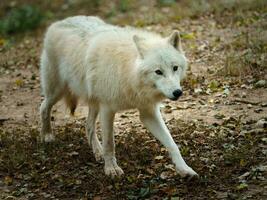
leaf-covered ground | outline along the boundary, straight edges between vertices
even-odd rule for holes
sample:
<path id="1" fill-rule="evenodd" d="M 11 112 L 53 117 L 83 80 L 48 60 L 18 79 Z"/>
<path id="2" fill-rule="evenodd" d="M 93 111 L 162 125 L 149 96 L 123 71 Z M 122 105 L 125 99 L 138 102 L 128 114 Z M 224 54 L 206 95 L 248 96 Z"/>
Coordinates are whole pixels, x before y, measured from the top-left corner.
<path id="1" fill-rule="evenodd" d="M 130 1 L 116 1 L 116 3 L 95 4 L 85 5 L 82 0 L 74 3 L 57 0 L 53 5 L 39 3 L 46 9 L 46 18 L 38 29 L 21 34 L 0 37 L 0 199 L 191 199 L 267 199 L 267 125 L 266 28 L 266 10 L 256 5 L 233 7 L 215 7 L 211 2 L 209 10 L 201 3 L 189 6 L 181 1 L 150 1 L 135 4 Z M 85 137 L 85 118 L 88 109 L 81 103 L 74 117 L 70 117 L 62 101 L 58 103 L 53 110 L 52 124 L 56 137 L 56 143 L 45 145 L 38 140 L 39 128 L 39 107 L 41 100 L 39 77 L 39 59 L 45 27 L 53 21 L 63 17 L 76 14 L 88 14 L 101 15 L 105 20 L 122 25 L 128 24 L 159 32 L 167 36 L 174 28 L 181 31 L 185 52 L 190 61 L 190 68 L 184 83 L 184 95 L 178 102 L 163 101 L 162 112 L 166 122 L 185 159 L 200 175 L 200 179 L 188 182 L 177 175 L 165 149 L 141 124 L 136 110 L 121 112 L 116 115 L 115 126 L 116 151 L 118 163 L 126 173 L 124 177 L 112 180 L 104 175 L 103 162 L 96 162 Z M 96 131 L 100 135 L 99 123 Z"/>

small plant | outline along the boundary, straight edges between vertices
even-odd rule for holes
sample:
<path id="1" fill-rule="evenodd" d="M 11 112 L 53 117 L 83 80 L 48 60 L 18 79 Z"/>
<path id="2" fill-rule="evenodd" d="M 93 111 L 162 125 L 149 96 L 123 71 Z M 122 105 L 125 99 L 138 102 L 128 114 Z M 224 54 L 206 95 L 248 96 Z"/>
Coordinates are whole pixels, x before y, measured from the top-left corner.
<path id="1" fill-rule="evenodd" d="M 232 75 L 240 75 L 253 72 L 257 72 L 266 69 L 266 65 L 267 63 L 265 55 L 267 44 L 266 38 L 264 37 L 265 33 L 264 31 L 253 31 L 255 32 L 247 33 L 243 34 L 238 37 L 229 45 L 230 52 L 226 55 L 225 66 L 226 73 Z"/>
<path id="2" fill-rule="evenodd" d="M 4 35 L 15 34 L 13 33 L 23 32 L 27 30 L 31 30 L 37 27 L 40 23 L 43 17 L 43 16 L 38 8 L 34 6 L 29 5 L 25 5 L 20 7 L 12 9 L 4 18 L 0 20 L 0 34 Z"/>
<path id="3" fill-rule="evenodd" d="M 120 0 L 119 3 L 119 10 L 122 12 L 127 12 L 130 8 L 130 2 L 131 4 L 130 0 Z"/>
<path id="4" fill-rule="evenodd" d="M 93 6 L 97 8 L 101 5 L 101 0 L 92 0 Z"/>
<path id="5" fill-rule="evenodd" d="M 170 6 L 176 2 L 175 0 L 157 0 L 158 5 L 161 6 Z"/>

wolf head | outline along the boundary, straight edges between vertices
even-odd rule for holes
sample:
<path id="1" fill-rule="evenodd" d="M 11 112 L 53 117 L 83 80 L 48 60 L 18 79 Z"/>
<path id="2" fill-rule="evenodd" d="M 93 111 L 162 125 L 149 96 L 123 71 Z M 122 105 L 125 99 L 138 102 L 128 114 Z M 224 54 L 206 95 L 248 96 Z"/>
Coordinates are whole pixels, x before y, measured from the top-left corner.
<path id="1" fill-rule="evenodd" d="M 133 39 L 135 43 L 139 54 L 137 62 L 139 73 L 140 80 L 148 90 L 146 91 L 152 92 L 156 96 L 166 97 L 172 100 L 177 100 L 182 94 L 182 90 L 180 82 L 185 75 L 186 70 L 187 66 L 187 60 L 183 52 L 181 45 L 181 41 L 180 36 L 178 31 L 174 31 L 170 36 L 161 40 L 148 41 L 135 35 Z"/>

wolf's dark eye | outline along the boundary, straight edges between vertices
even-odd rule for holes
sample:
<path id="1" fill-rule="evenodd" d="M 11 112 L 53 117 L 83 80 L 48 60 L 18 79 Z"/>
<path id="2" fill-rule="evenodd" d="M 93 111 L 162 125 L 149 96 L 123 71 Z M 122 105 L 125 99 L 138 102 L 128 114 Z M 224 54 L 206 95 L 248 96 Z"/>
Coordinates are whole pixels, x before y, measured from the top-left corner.
<path id="1" fill-rule="evenodd" d="M 178 66 L 174 66 L 173 69 L 173 71 L 177 71 L 178 70 Z"/>
<path id="2" fill-rule="evenodd" d="M 163 72 L 161 70 L 157 70 L 154 72 L 158 75 L 163 75 Z"/>

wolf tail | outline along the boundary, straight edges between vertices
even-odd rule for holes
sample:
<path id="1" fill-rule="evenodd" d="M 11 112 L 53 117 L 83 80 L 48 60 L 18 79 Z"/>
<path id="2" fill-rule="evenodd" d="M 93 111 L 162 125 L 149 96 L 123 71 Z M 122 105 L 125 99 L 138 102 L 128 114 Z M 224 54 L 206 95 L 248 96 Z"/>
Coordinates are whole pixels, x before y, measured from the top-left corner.
<path id="1" fill-rule="evenodd" d="M 70 110 L 70 114 L 73 116 L 78 103 L 78 101 L 77 97 L 72 94 L 68 93 L 69 94 L 65 95 L 65 102 L 67 106 Z"/>

